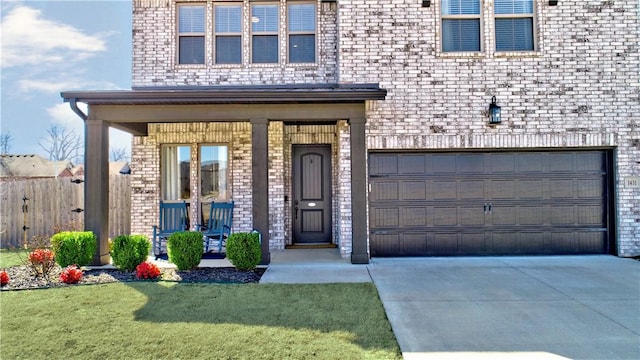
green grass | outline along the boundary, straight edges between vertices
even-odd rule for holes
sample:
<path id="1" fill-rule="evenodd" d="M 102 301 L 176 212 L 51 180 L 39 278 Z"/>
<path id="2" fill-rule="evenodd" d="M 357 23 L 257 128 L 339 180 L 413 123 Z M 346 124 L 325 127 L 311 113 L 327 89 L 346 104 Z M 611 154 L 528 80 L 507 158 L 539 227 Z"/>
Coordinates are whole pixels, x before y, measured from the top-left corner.
<path id="1" fill-rule="evenodd" d="M 0 269 L 2 269 L 23 264 L 23 260 L 27 258 L 28 253 L 27 250 L 19 249 L 10 249 L 12 250 L 4 249 L 0 249 Z"/>
<path id="2" fill-rule="evenodd" d="M 165 282 L 132 282 L 1 293 L 0 358 L 5 359 L 27 358 L 32 359 L 58 358 L 73 359 L 343 359 L 401 359 L 401 355 L 374 285 L 369 283 L 304 285 L 258 284 L 232 285 L 208 284 L 180 284 Z"/>

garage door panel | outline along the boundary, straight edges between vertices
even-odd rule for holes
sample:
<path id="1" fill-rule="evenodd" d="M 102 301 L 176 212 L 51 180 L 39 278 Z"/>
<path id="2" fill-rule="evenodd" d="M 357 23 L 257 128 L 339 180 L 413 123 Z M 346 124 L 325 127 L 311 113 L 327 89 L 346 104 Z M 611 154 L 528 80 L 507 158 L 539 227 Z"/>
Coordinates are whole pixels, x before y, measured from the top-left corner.
<path id="1" fill-rule="evenodd" d="M 448 255 L 555 254 L 603 253 L 608 250 L 610 216 L 608 206 L 608 156 L 606 151 L 561 151 L 553 152 L 534 151 L 530 152 L 472 153 L 438 153 L 384 154 L 383 159 L 378 159 L 379 154 L 370 154 L 371 183 L 369 218 L 371 252 L 373 256 Z"/>
<path id="2" fill-rule="evenodd" d="M 490 188 L 491 190 L 490 194 L 487 194 L 487 198 L 492 199 L 512 199 L 516 198 L 516 180 L 491 180 L 490 183 L 491 183 Z"/>
<path id="3" fill-rule="evenodd" d="M 492 225 L 501 226 L 514 226 L 518 224 L 517 219 L 518 211 L 515 205 L 508 206 L 507 204 L 502 206 L 493 206 L 492 211 L 491 217 Z"/>
<path id="4" fill-rule="evenodd" d="M 457 252 L 463 253 L 478 254 L 482 254 L 487 251 L 486 242 L 486 236 L 484 232 L 477 232 L 473 233 L 460 233 L 460 246 Z"/>
<path id="5" fill-rule="evenodd" d="M 444 200 L 448 199 L 455 200 L 457 197 L 457 186 L 456 182 L 448 181 L 433 181 L 433 198 L 436 200 Z"/>
<path id="6" fill-rule="evenodd" d="M 458 195 L 458 199 L 462 200 L 475 199 L 484 199 L 486 195 L 485 194 L 485 182 L 481 180 L 466 180 L 458 182 L 457 187 Z"/>
<path id="7" fill-rule="evenodd" d="M 399 174 L 418 174 L 422 175 L 426 173 L 425 157 L 421 154 L 414 155 L 410 154 L 405 155 L 401 155 L 399 163 Z"/>
<path id="8" fill-rule="evenodd" d="M 460 218 L 459 225 L 464 226 L 483 226 L 485 223 L 485 214 L 482 206 L 461 206 L 459 209 Z"/>
<path id="9" fill-rule="evenodd" d="M 406 227 L 426 227 L 429 223 L 428 219 L 430 218 L 426 207 L 403 207 L 402 210 L 402 225 Z"/>
<path id="10" fill-rule="evenodd" d="M 457 215 L 457 207 L 433 207 L 433 220 L 434 226 L 458 226 Z"/>
<path id="11" fill-rule="evenodd" d="M 422 181 L 403 181 L 401 187 L 402 185 L 402 194 L 401 198 L 404 200 L 428 200 L 432 197 L 427 195 L 427 187 L 428 185 L 426 180 Z"/>
<path id="12" fill-rule="evenodd" d="M 541 178 L 540 180 L 522 180 L 518 181 L 516 186 L 517 192 L 514 198 L 521 199 L 528 199 L 532 200 L 536 199 L 540 200 L 544 198 L 544 182 Z"/>
<path id="13" fill-rule="evenodd" d="M 572 179 L 551 179 L 548 184 L 548 188 L 549 198 L 554 199 L 560 199 L 573 198 L 575 197 L 574 180 Z"/>
<path id="14" fill-rule="evenodd" d="M 523 153 L 521 154 L 517 154 L 517 166 L 518 172 L 525 173 L 543 173 L 543 154 L 539 153 Z"/>
<path id="15" fill-rule="evenodd" d="M 519 206 L 517 211 L 518 217 L 518 225 L 545 225 L 544 210 L 543 206 Z"/>

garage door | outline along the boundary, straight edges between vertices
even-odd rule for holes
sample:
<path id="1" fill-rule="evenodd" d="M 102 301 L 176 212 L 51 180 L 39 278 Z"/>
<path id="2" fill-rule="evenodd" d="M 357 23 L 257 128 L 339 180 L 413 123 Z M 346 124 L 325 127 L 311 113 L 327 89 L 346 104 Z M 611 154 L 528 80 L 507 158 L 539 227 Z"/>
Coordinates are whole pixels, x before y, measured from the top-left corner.
<path id="1" fill-rule="evenodd" d="M 610 219 L 608 201 L 608 153 L 604 151 L 563 151 L 559 152 L 434 153 L 370 153 L 369 158 L 370 190 L 369 203 L 370 250 L 372 256 L 486 255 L 563 254 L 582 254 L 607 253 L 609 248 Z"/>

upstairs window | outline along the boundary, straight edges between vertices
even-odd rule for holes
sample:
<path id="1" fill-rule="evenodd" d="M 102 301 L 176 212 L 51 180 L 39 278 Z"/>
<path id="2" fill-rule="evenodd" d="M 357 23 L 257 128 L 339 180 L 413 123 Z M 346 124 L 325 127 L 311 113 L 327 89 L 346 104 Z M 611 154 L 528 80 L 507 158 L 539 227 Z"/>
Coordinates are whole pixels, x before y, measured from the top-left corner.
<path id="1" fill-rule="evenodd" d="M 532 51 L 535 49 L 534 40 L 534 7 L 533 0 L 494 0 L 495 28 L 495 33 L 496 51 Z"/>
<path id="2" fill-rule="evenodd" d="M 252 63 L 278 63 L 279 59 L 279 40 L 278 36 L 279 20 L 279 10 L 277 4 L 255 4 L 251 6 L 251 20 L 252 42 Z"/>
<path id="3" fill-rule="evenodd" d="M 288 54 L 290 63 L 312 63 L 316 61 L 316 5 L 311 3 L 295 4 L 288 4 Z"/>
<path id="4" fill-rule="evenodd" d="M 178 7 L 179 16 L 178 17 L 178 56 L 179 64 L 204 64 L 205 60 L 205 6 L 201 5 L 184 5 Z"/>
<path id="5" fill-rule="evenodd" d="M 479 52 L 481 49 L 481 12 L 480 0 L 442 0 L 441 5 L 442 29 L 442 52 Z"/>
<path id="6" fill-rule="evenodd" d="M 238 64 L 242 63 L 242 5 L 216 5 L 214 8 L 215 50 L 215 63 L 220 64 Z"/>

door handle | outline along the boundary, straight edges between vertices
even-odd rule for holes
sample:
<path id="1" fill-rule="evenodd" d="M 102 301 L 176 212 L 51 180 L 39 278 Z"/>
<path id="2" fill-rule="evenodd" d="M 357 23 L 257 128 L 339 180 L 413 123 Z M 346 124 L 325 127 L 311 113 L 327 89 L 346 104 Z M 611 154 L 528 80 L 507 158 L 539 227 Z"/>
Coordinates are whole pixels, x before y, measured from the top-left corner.
<path id="1" fill-rule="evenodd" d="M 298 215 L 298 202 L 299 204 L 298 200 L 295 200 L 294 203 L 295 218 L 297 221 Z"/>

